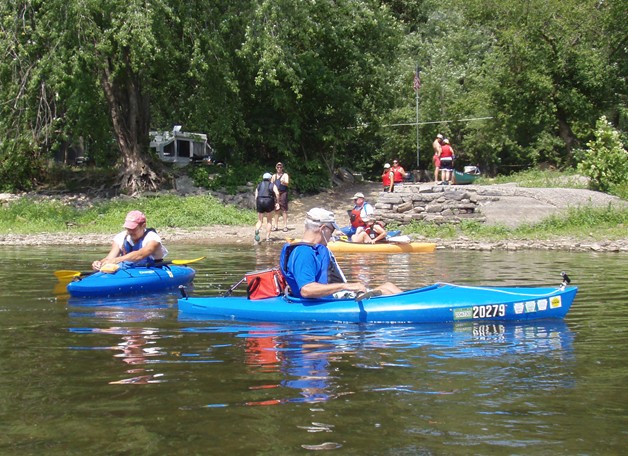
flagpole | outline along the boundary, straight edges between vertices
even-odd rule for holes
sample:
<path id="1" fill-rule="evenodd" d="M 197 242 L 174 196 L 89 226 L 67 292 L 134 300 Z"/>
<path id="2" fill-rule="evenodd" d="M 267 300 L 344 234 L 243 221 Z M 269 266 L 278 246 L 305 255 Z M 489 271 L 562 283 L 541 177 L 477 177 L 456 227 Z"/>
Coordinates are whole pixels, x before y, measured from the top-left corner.
<path id="1" fill-rule="evenodd" d="M 419 135 L 419 98 L 418 91 L 416 91 L 416 135 L 417 157 L 417 170 L 420 170 L 419 162 L 420 158 Z"/>
<path id="2" fill-rule="evenodd" d="M 419 68 L 417 64 L 415 71 L 414 86 L 415 91 L 416 113 L 416 134 L 417 166 L 417 170 L 420 171 L 420 157 L 419 134 L 419 95 L 420 83 Z"/>

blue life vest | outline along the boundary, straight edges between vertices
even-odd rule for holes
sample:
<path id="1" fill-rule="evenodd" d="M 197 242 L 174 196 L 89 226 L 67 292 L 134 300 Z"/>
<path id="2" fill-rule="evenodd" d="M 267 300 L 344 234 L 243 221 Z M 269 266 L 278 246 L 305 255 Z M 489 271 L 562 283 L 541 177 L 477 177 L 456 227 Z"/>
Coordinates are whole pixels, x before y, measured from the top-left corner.
<path id="1" fill-rule="evenodd" d="M 156 233 L 156 230 L 153 228 L 147 228 L 142 236 L 135 244 L 131 244 L 130 236 L 128 234 L 125 238 L 123 246 L 123 254 L 125 254 L 142 249 L 143 242 L 147 234 L 152 231 Z M 147 266 L 154 265 L 156 262 L 152 255 L 137 262 L 134 262 L 133 265 L 138 266 Z"/>
<path id="2" fill-rule="evenodd" d="M 291 287 L 294 287 L 293 275 L 290 269 L 289 257 L 295 248 L 301 246 L 308 246 L 314 250 L 316 259 L 320 267 L 320 273 L 319 283 L 325 284 L 334 283 L 341 283 L 345 282 L 342 274 L 338 266 L 330 253 L 329 249 L 325 246 L 321 244 L 316 244 L 302 242 L 298 243 L 286 243 L 282 249 L 280 260 L 280 267 L 283 274 Z M 296 293 L 300 296 L 300 291 Z"/>

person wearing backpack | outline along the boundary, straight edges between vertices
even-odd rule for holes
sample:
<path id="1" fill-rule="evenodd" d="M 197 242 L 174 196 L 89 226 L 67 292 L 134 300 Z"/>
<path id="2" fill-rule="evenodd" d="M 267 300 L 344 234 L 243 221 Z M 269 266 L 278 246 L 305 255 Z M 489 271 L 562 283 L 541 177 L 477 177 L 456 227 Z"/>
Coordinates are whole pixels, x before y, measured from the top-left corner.
<path id="1" fill-rule="evenodd" d="M 260 242 L 260 238 L 259 233 L 264 221 L 264 217 L 266 217 L 266 241 L 270 241 L 270 235 L 272 227 L 272 218 L 275 210 L 279 209 L 278 199 L 279 197 L 279 193 L 276 185 L 271 181 L 272 175 L 269 173 L 264 173 L 262 182 L 259 183 L 255 191 L 255 202 L 258 215 L 258 220 L 255 226 L 255 242 Z"/>

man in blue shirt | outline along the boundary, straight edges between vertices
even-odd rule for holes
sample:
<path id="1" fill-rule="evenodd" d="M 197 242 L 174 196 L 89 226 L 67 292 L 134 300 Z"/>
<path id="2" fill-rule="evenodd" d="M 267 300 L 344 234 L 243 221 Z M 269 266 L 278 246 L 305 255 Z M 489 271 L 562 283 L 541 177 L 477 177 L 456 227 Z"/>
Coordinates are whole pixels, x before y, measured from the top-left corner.
<path id="1" fill-rule="evenodd" d="M 320 208 L 313 208 L 307 214 L 305 222 L 305 230 L 302 241 L 298 243 L 284 245 L 282 250 L 280 263 L 282 271 L 291 290 L 291 294 L 296 297 L 311 298 L 331 297 L 338 293 L 352 292 L 354 295 L 368 291 L 362 282 L 347 282 L 345 277 L 328 248 L 327 244 L 334 231 L 338 229 L 333 212 Z M 388 282 L 374 289 L 384 294 L 394 294 L 403 292 L 395 285 Z"/>

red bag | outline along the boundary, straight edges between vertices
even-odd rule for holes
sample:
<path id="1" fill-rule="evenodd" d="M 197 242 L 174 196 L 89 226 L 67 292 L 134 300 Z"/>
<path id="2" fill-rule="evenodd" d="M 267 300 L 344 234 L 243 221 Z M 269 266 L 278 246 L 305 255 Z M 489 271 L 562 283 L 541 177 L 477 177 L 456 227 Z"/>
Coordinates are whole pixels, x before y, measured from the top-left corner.
<path id="1" fill-rule="evenodd" d="M 261 271 L 256 271 L 245 274 L 245 278 L 247 283 L 247 297 L 252 300 L 256 300 L 279 296 L 283 294 L 286 287 L 286 281 L 278 267 Z"/>

